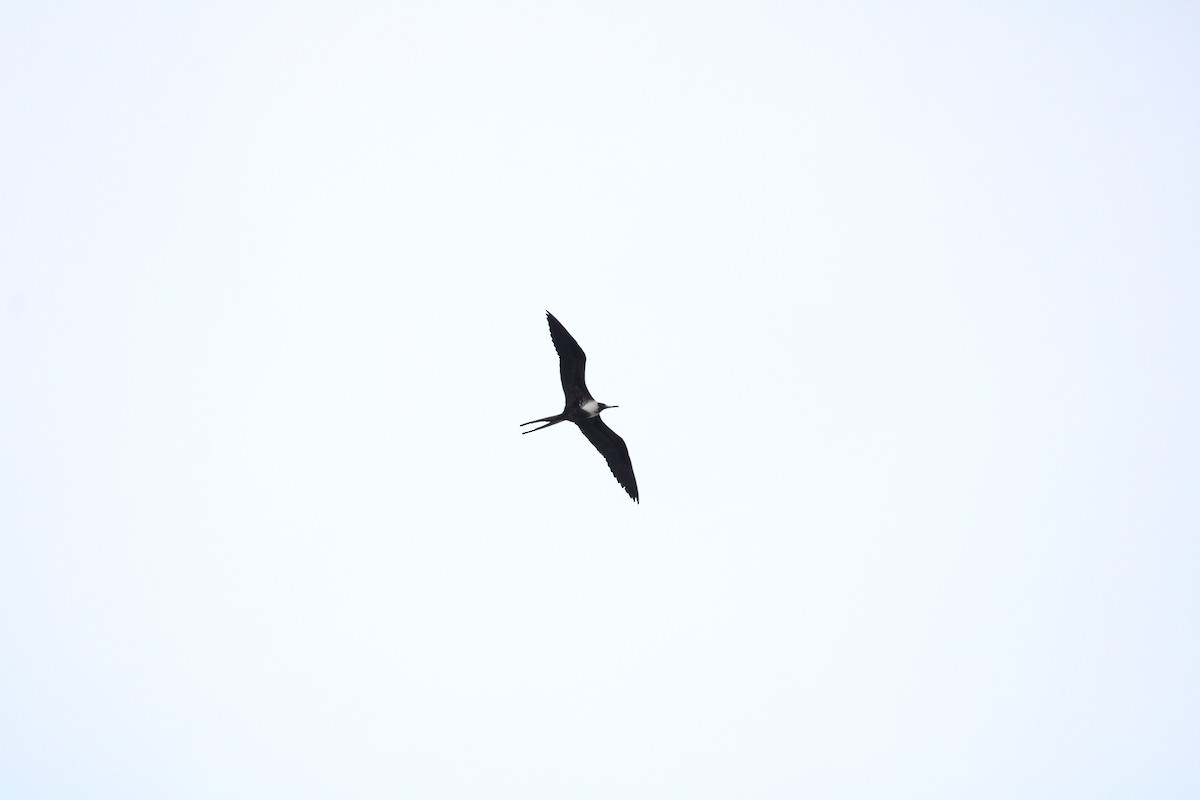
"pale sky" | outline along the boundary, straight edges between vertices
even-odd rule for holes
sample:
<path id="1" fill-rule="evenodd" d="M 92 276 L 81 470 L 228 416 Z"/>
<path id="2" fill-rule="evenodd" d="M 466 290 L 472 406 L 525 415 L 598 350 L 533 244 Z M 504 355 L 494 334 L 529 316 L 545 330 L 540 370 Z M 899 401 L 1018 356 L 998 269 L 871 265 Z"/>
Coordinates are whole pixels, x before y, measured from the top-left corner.
<path id="1" fill-rule="evenodd" d="M 1188 3 L 608 3 L 11 3 L 0 9 L 0 793 L 2 798 L 856 799 L 1196 798 L 1200 785 L 1200 10 Z M 573 425 L 522 436 L 518 423 L 562 410 L 548 308 L 589 354 L 588 384 L 630 449 L 643 501 L 635 506 Z"/>

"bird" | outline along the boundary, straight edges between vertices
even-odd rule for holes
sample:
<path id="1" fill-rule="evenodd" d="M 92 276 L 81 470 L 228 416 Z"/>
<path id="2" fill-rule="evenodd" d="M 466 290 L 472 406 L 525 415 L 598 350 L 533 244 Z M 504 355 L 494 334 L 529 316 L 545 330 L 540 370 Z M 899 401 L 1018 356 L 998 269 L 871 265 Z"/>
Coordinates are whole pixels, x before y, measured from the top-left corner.
<path id="1" fill-rule="evenodd" d="M 605 459 L 614 477 L 634 501 L 640 504 L 638 489 L 628 449 L 623 439 L 608 427 L 599 415 L 602 411 L 619 406 L 600 403 L 593 399 L 585 384 L 586 355 L 574 338 L 554 315 L 547 311 L 546 315 L 553 344 L 558 354 L 560 375 L 565 398 L 565 407 L 561 414 L 521 423 L 520 427 L 540 423 L 546 423 L 521 433 L 526 434 L 546 428 L 564 421 L 573 422 Z"/>

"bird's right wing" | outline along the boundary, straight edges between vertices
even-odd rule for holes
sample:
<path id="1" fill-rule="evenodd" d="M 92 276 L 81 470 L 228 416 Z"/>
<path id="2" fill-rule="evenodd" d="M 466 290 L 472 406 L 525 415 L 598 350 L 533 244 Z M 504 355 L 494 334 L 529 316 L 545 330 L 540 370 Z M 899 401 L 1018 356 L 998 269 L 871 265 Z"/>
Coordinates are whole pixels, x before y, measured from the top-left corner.
<path id="1" fill-rule="evenodd" d="M 638 489 L 627 446 L 621 437 L 611 430 L 598 416 L 576 423 L 585 436 L 605 458 L 611 471 L 618 482 L 636 502 L 639 502 Z"/>
<path id="2" fill-rule="evenodd" d="M 546 312 L 553 344 L 560 358 L 560 375 L 564 392 L 570 404 L 576 402 L 580 394 L 587 394 L 584 377 L 586 362 L 586 355 L 576 341 L 560 322 L 550 312 Z"/>

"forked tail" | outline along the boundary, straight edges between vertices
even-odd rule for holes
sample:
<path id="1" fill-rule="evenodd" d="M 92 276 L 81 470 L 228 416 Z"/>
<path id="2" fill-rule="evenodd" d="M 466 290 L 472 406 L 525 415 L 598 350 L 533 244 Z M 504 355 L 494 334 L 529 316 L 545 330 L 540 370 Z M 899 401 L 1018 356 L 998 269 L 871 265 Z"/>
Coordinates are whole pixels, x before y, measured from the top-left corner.
<path id="1" fill-rule="evenodd" d="M 541 422 L 547 424 L 521 432 L 525 434 L 546 428 L 563 421 L 567 418 L 563 414 L 552 416 L 521 423 L 521 427 Z"/>

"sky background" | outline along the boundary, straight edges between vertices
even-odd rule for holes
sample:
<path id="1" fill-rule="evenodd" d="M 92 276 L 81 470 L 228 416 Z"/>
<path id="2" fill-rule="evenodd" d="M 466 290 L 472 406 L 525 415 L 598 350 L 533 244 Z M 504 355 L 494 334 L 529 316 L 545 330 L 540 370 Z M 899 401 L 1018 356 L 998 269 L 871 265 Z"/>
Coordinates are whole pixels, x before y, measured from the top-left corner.
<path id="1" fill-rule="evenodd" d="M 1200 784 L 1200 13 L 1190 3 L 609 3 L 5 3 L 0 16 L 0 796 L 8 798 L 1196 798 Z M 635 506 L 571 425 L 523 437 L 517 423 L 562 410 L 548 308 L 589 353 L 588 384 L 629 446 L 643 499 Z"/>

